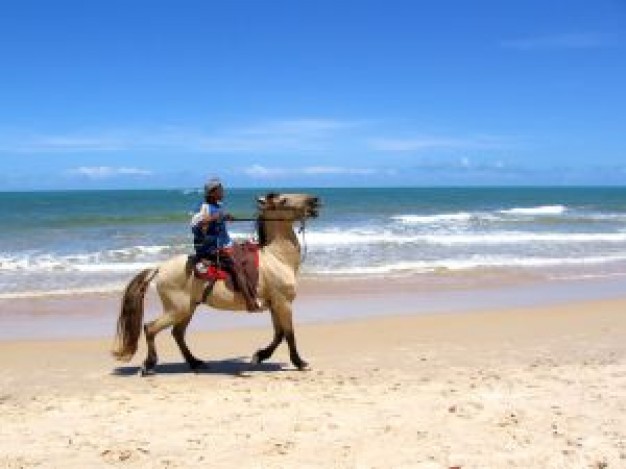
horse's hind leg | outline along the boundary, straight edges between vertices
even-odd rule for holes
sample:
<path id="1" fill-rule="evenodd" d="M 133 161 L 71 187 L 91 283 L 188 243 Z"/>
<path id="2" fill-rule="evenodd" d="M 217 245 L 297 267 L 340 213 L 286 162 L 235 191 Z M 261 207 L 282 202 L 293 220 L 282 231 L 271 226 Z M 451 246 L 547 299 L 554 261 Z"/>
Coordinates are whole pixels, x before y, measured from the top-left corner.
<path id="1" fill-rule="evenodd" d="M 193 315 L 191 314 L 180 322 L 174 325 L 172 330 L 172 334 L 184 358 L 192 370 L 196 370 L 205 366 L 205 363 L 201 360 L 195 357 L 190 351 L 185 341 L 185 333 Z"/>
<path id="2" fill-rule="evenodd" d="M 272 341 L 267 347 L 260 349 L 256 351 L 252 358 L 252 363 L 257 364 L 262 362 L 270 358 L 278 346 L 282 341 L 284 337 L 282 326 L 280 324 L 276 311 L 272 308 L 271 312 L 272 322 L 274 330 L 274 336 Z"/>
<path id="3" fill-rule="evenodd" d="M 144 330 L 146 338 L 147 348 L 147 354 L 141 373 L 142 376 L 154 374 L 154 369 L 158 360 L 155 344 L 155 336 L 162 330 L 172 325 L 175 321 L 174 315 L 167 313 L 165 313 L 155 320 L 144 325 Z"/>

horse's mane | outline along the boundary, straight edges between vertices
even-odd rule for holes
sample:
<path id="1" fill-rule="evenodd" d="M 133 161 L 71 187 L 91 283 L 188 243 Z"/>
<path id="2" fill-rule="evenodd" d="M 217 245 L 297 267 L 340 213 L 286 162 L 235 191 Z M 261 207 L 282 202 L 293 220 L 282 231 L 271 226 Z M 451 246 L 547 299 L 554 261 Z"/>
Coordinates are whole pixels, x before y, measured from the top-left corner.
<path id="1" fill-rule="evenodd" d="M 258 211 L 256 222 L 257 237 L 260 247 L 267 246 L 267 235 L 264 217 L 264 210 Z M 265 199 L 266 200 L 271 202 L 274 198 L 278 197 L 279 194 L 275 192 L 270 192 L 266 194 Z"/>
<path id="2" fill-rule="evenodd" d="M 260 213 L 257 217 L 256 222 L 257 237 L 258 241 L 260 247 L 263 247 L 267 245 L 267 234 L 266 232 L 265 221 Z"/>

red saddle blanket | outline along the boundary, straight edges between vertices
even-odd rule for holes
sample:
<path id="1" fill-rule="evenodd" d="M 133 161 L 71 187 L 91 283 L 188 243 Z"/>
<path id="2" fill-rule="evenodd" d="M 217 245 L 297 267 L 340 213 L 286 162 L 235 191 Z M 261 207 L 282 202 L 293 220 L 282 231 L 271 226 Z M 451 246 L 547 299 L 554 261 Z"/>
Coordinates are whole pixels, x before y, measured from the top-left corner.
<path id="1" fill-rule="evenodd" d="M 209 263 L 206 261 L 199 261 L 194 267 L 194 275 L 198 278 L 208 281 L 225 280 L 230 277 L 229 273 L 214 264 Z"/>
<path id="2" fill-rule="evenodd" d="M 249 283 L 256 292 L 256 286 L 258 282 L 259 252 L 259 244 L 251 242 L 239 243 L 233 245 L 231 254 L 221 254 L 223 260 L 227 255 L 231 258 L 233 263 L 241 270 Z M 229 285 L 232 286 L 232 280 L 230 272 L 222 268 L 220 260 L 216 257 L 215 259 L 204 259 L 195 263 L 194 268 L 194 275 L 198 278 L 208 281 L 227 280 Z"/>

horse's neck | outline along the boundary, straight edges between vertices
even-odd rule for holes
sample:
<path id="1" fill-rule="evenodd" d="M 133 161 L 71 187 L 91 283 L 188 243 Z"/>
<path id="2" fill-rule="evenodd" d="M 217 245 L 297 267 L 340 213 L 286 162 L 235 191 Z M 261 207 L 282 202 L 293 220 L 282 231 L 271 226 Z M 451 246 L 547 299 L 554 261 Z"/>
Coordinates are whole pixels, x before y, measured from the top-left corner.
<path id="1" fill-rule="evenodd" d="M 295 271 L 299 269 L 301 260 L 300 255 L 300 245 L 296 236 L 291 222 L 281 221 L 265 221 L 265 249 L 283 263 L 287 265 Z"/>

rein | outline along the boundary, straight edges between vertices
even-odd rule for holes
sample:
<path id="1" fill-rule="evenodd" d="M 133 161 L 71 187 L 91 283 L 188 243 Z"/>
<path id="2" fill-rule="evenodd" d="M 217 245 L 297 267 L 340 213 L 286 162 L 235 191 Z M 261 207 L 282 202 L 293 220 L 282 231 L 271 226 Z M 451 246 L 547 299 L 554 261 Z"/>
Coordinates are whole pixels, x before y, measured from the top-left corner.
<path id="1" fill-rule="evenodd" d="M 236 217 L 229 221 L 232 221 L 230 222 L 247 221 L 261 221 L 259 220 L 266 221 L 297 221 L 297 219 L 287 218 L 270 218 L 256 217 L 252 218 L 248 217 Z"/>
<path id="2" fill-rule="evenodd" d="M 261 238 L 260 231 L 260 222 L 269 221 L 288 221 L 295 222 L 299 219 L 285 218 L 268 218 L 257 216 L 259 217 L 251 218 L 247 217 L 245 218 L 237 217 L 230 221 L 232 222 L 243 221 L 255 221 L 257 224 L 257 231 L 259 235 L 259 238 Z M 299 220 L 301 225 L 297 231 L 298 234 L 302 233 L 302 241 L 301 243 L 303 248 L 301 256 L 301 262 L 304 263 L 306 259 L 308 252 L 308 246 L 306 240 L 306 217 L 304 217 Z M 265 243 L 264 239 L 261 244 Z"/>
<path id="3" fill-rule="evenodd" d="M 307 257 L 308 251 L 308 247 L 306 241 L 306 218 L 303 218 L 299 221 L 301 221 L 300 229 L 297 232 L 302 234 L 302 241 L 303 251 L 301 255 L 301 263 L 304 263 Z"/>

